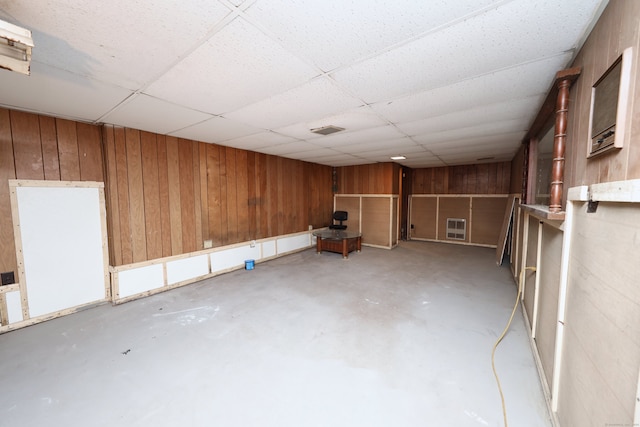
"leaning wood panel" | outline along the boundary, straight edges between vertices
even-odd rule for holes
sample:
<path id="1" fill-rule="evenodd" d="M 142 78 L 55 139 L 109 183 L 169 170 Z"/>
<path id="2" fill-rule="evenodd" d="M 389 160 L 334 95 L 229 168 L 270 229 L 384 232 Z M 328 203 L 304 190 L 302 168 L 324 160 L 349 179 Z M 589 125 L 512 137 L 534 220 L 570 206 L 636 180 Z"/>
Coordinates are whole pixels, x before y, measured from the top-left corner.
<path id="1" fill-rule="evenodd" d="M 103 166 L 102 151 L 102 147 L 99 127 L 93 125 L 82 123 L 77 123 L 78 146 L 80 170 L 80 177 L 82 181 L 87 181 L 104 182 Z"/>
<path id="2" fill-rule="evenodd" d="M 60 180 L 60 167 L 59 162 L 55 118 L 44 116 L 39 116 L 40 132 L 44 170 L 44 180 Z"/>
<path id="3" fill-rule="evenodd" d="M 387 247 L 391 246 L 389 231 L 391 226 L 390 221 L 390 211 L 389 198 L 385 197 L 370 197 L 362 196 L 362 203 L 361 221 L 362 243 Z"/>
<path id="4" fill-rule="evenodd" d="M 466 196 L 461 197 L 440 197 L 439 203 L 438 222 L 438 232 L 439 240 L 457 242 L 469 242 L 470 201 L 470 197 Z M 467 232 L 464 240 L 459 240 L 447 239 L 446 227 L 447 227 L 447 218 L 455 218 L 467 220 L 466 221 Z"/>
<path id="5" fill-rule="evenodd" d="M 344 211 L 348 212 L 348 220 L 342 223 L 348 226 L 348 230 L 357 232 L 361 231 L 360 226 L 360 197 L 356 196 L 335 196 L 335 211 Z M 329 213 L 329 219 L 331 224 L 331 216 L 333 212 Z"/>
<path id="6" fill-rule="evenodd" d="M 120 211 L 118 195 L 118 187 L 114 130 L 113 126 L 105 125 L 103 128 L 103 135 L 106 171 L 106 180 L 105 180 L 108 232 L 110 265 L 122 265 L 121 229 L 120 228 Z"/>
<path id="7" fill-rule="evenodd" d="M 507 202 L 507 196 L 501 196 L 499 197 L 473 197 L 472 200 L 471 235 L 471 243 L 486 245 L 497 246 L 501 231 L 502 224 Z"/>
<path id="8" fill-rule="evenodd" d="M 412 197 L 411 200 L 410 236 L 413 238 L 426 239 L 437 239 L 437 214 L 438 198 L 434 196 L 435 197 Z"/>
<path id="9" fill-rule="evenodd" d="M 162 230 L 159 185 L 158 159 L 156 139 L 156 135 L 148 132 L 140 132 L 140 141 L 142 165 L 142 178 L 144 193 L 144 212 L 147 259 L 153 259 L 162 257 Z"/>
<path id="10" fill-rule="evenodd" d="M 140 131 L 129 129 L 125 129 L 125 137 L 127 160 L 128 188 L 130 212 L 129 213 L 131 224 L 131 238 L 133 262 L 138 262 L 147 260 L 146 232 L 145 219 L 145 210 L 143 180 L 142 167 L 142 157 L 140 143 Z"/>
<path id="11" fill-rule="evenodd" d="M 76 122 L 57 118 L 56 121 L 56 127 L 58 143 L 58 154 L 59 158 L 61 179 L 67 181 L 77 181 L 81 180 L 78 149 Z"/>
<path id="12" fill-rule="evenodd" d="M 10 111 L 11 123 L 11 129 L 13 141 L 14 151 L 15 172 L 18 179 L 25 179 L 44 180 L 44 169 L 40 136 L 38 116 L 33 114 L 16 111 Z"/>
<path id="13" fill-rule="evenodd" d="M 10 114 L 8 110 L 0 108 L 0 184 L 0 225 L 0 260 L 0 272 L 6 272 L 13 271 L 17 281 L 17 264 L 13 228 L 9 188 L 6 181 L 10 179 L 15 179 L 15 173 L 13 149 L 13 144 L 11 136 L 11 131 Z"/>

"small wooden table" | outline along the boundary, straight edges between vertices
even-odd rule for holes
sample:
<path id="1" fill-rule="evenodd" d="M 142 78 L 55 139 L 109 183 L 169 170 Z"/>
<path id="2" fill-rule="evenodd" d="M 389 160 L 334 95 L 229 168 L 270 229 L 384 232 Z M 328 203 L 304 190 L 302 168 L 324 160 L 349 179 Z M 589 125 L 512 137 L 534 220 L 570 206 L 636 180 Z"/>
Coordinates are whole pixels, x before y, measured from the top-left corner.
<path id="1" fill-rule="evenodd" d="M 359 252 L 361 251 L 361 233 L 342 230 L 332 230 L 330 229 L 313 232 L 313 234 L 317 239 L 317 253 L 320 254 L 323 250 L 342 254 L 344 259 L 348 258 L 348 253 L 355 250 Z"/>

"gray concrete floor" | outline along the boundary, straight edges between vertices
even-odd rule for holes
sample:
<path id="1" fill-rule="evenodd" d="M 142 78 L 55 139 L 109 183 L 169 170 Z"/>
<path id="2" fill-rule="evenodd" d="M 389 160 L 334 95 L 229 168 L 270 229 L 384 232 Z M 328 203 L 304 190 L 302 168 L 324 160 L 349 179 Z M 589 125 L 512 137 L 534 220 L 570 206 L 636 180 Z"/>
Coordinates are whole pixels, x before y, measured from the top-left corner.
<path id="1" fill-rule="evenodd" d="M 422 242 L 403 242 L 392 251 L 367 247 L 344 260 L 337 254 L 309 250 L 256 265 L 253 271 L 240 270 L 171 291 L 118 306 L 101 306 L 0 336 L 0 426 L 405 426 L 503 426 L 499 395 L 491 369 L 490 351 L 510 315 L 516 292 L 508 267 L 496 267 L 492 249 Z M 506 398 L 509 425 L 523 427 L 551 426 L 522 317 L 518 312 L 511 330 L 497 350 L 496 361 Z"/>

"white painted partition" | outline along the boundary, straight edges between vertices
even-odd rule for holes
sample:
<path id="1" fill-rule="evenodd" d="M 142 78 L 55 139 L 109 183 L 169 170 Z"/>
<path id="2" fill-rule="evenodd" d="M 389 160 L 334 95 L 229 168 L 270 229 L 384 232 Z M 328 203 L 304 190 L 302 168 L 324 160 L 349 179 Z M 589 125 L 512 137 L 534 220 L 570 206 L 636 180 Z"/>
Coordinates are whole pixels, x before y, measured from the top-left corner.
<path id="1" fill-rule="evenodd" d="M 17 259 L 18 282 L 4 287 L 8 325 L 0 326 L 0 332 L 30 325 L 46 320 L 71 313 L 81 308 L 110 300 L 104 183 L 98 182 L 52 181 L 27 180 L 9 180 L 10 195 Z"/>
<path id="2" fill-rule="evenodd" d="M 308 231 L 247 242 L 222 247 L 207 249 L 192 253 L 158 259 L 140 263 L 124 265 L 110 268 L 111 273 L 112 301 L 117 304 L 171 289 L 224 273 L 244 268 L 246 260 L 253 260 L 258 263 L 309 248 L 313 246 L 312 230 Z"/>

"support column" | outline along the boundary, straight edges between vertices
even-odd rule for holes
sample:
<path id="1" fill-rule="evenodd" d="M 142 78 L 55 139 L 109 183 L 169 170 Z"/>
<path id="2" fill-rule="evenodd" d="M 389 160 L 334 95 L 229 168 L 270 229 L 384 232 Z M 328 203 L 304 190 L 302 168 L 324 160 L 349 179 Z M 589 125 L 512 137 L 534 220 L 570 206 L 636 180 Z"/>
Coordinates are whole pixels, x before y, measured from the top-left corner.
<path id="1" fill-rule="evenodd" d="M 564 79 L 558 82 L 558 92 L 556 106 L 556 114 L 554 140 L 550 195 L 550 204 L 549 208 L 550 212 L 560 212 L 562 209 L 562 201 L 565 157 L 566 135 L 568 112 L 569 90 L 572 82 L 568 79 Z"/>

